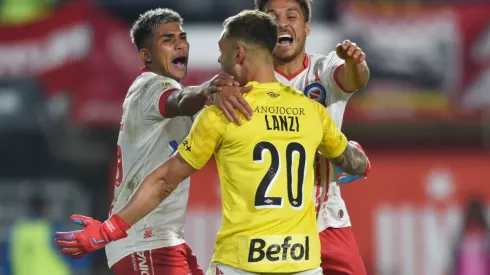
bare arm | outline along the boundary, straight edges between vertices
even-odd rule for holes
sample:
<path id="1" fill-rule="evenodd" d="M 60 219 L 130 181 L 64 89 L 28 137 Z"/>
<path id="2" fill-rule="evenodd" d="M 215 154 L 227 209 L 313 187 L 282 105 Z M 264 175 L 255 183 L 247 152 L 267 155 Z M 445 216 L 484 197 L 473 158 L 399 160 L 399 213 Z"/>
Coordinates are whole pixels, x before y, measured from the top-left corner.
<path id="1" fill-rule="evenodd" d="M 366 62 L 357 63 L 346 61 L 344 66 L 338 70 L 338 78 L 341 83 L 346 90 L 350 91 L 354 91 L 359 89 L 365 87 L 369 79 L 369 70 Z"/>
<path id="2" fill-rule="evenodd" d="M 177 116 L 192 116 L 201 110 L 204 106 L 207 99 L 214 94 L 215 103 L 223 112 L 229 121 L 242 124 L 235 108 L 249 120 L 253 112 L 249 105 L 243 97 L 243 93 L 249 92 L 252 88 L 251 86 L 247 87 L 238 87 L 239 83 L 233 80 L 232 76 L 222 73 L 215 76 L 210 80 L 199 86 L 192 86 L 186 87 L 181 90 L 171 93 L 168 98 L 165 107 L 166 117 L 170 118 Z"/>
<path id="3" fill-rule="evenodd" d="M 137 189 L 124 208 L 117 213 L 122 219 L 131 225 L 133 225 L 148 214 L 160 204 L 165 199 L 169 196 L 182 181 L 192 175 L 196 170 L 183 159 L 179 153 L 177 153 L 146 177 Z"/>
<path id="4" fill-rule="evenodd" d="M 351 175 L 364 175 L 368 168 L 369 161 L 364 152 L 354 145 L 349 142 L 346 148 L 343 153 L 339 156 L 328 160 L 334 164 L 339 167 L 347 173 Z"/>
<path id="5" fill-rule="evenodd" d="M 207 97 L 205 84 L 199 86 L 192 86 L 186 87 L 181 90 L 171 93 L 168 97 L 165 107 L 166 117 L 170 118 L 178 116 L 191 116 L 195 114 L 204 107 Z"/>
<path id="6" fill-rule="evenodd" d="M 340 68 L 337 73 L 339 74 L 334 77 L 340 82 L 340 84 L 343 88 L 349 92 L 355 91 L 366 86 L 369 79 L 370 74 L 369 69 L 365 60 L 366 56 L 360 47 L 348 40 L 347 40 L 337 45 L 336 50 L 337 56 L 345 61 L 345 65 Z"/>

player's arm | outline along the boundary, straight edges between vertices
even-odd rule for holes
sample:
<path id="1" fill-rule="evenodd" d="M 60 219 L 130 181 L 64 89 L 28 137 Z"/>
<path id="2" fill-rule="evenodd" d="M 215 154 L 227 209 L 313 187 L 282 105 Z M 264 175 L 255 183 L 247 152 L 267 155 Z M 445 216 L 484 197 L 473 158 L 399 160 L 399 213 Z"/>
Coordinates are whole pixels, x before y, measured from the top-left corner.
<path id="1" fill-rule="evenodd" d="M 351 93 L 366 86 L 368 82 L 370 74 L 369 69 L 365 60 L 366 58 L 365 54 L 360 47 L 348 40 L 346 40 L 336 46 L 336 51 L 337 57 L 345 61 L 345 64 L 339 64 L 334 71 L 334 79 L 338 86 L 346 93 Z"/>
<path id="2" fill-rule="evenodd" d="M 183 143 L 179 147 L 177 153 L 147 176 L 140 184 L 133 195 L 122 209 L 103 223 L 88 217 L 77 215 L 72 215 L 72 220 L 86 228 L 82 230 L 69 232 L 57 232 L 55 242 L 63 254 L 69 255 L 74 258 L 82 257 L 88 253 L 103 248 L 109 242 L 125 238 L 130 227 L 144 217 L 154 209 L 166 198 L 170 195 L 181 182 L 206 164 L 220 144 L 225 128 L 222 117 L 218 115 L 216 107 L 212 106 L 201 112 L 194 123 L 190 133 Z"/>
<path id="3" fill-rule="evenodd" d="M 329 159 L 331 163 L 343 169 L 347 174 L 354 175 L 361 175 L 366 176 L 370 169 L 370 164 L 368 159 L 361 147 L 358 143 L 353 141 L 349 141 L 343 153 L 337 157 Z"/>
<path id="4" fill-rule="evenodd" d="M 210 96 L 213 96 L 216 105 L 220 108 L 230 121 L 235 121 L 241 125 L 241 122 L 235 110 L 236 109 L 244 115 L 249 120 L 252 114 L 252 109 L 243 97 L 243 93 L 250 91 L 253 87 L 239 87 L 238 83 L 230 76 L 223 73 L 217 75 L 210 80 L 198 86 L 191 86 L 172 92 L 168 97 L 165 104 L 165 117 L 186 116 L 192 116 L 202 109 Z"/>
<path id="5" fill-rule="evenodd" d="M 123 209 L 116 214 L 131 226 L 147 215 L 172 193 L 182 181 L 189 177 L 198 170 L 191 166 L 187 161 L 183 159 L 179 152 L 172 156 L 163 164 L 146 177 L 141 183 L 134 194 L 130 199 Z"/>
<path id="6" fill-rule="evenodd" d="M 359 144 L 352 141 L 348 142 L 344 134 L 340 132 L 332 118 L 325 108 L 316 102 L 312 102 L 316 109 L 322 122 L 323 136 L 322 141 L 318 149 L 321 153 L 335 165 L 339 167 L 347 173 L 353 175 L 362 175 L 366 176 L 370 169 L 370 162 Z"/>
<path id="7" fill-rule="evenodd" d="M 207 108 L 198 115 L 188 136 L 178 148 L 178 152 L 167 161 L 147 176 L 141 183 L 133 195 L 123 209 L 117 213 L 123 220 L 132 225 L 148 214 L 170 195 L 181 182 L 195 172 L 203 167 L 210 159 L 221 140 L 221 137 L 225 127 L 217 113 L 215 108 Z"/>

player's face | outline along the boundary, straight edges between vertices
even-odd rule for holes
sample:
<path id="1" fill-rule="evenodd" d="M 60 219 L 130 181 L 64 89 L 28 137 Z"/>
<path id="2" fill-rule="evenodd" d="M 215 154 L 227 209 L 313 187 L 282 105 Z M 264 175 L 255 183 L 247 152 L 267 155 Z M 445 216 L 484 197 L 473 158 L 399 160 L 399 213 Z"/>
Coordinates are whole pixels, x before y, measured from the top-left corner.
<path id="1" fill-rule="evenodd" d="M 276 18 L 279 25 L 279 38 L 274 52 L 275 58 L 283 62 L 288 62 L 293 60 L 305 51 L 305 43 L 307 35 L 310 33 L 310 23 L 305 21 L 305 16 L 299 4 L 296 0 L 269 0 L 265 8 L 266 12 Z"/>
<path id="2" fill-rule="evenodd" d="M 236 50 L 231 40 L 229 39 L 224 38 L 223 33 L 219 41 L 220 55 L 217 61 L 221 64 L 222 71 L 235 77 L 236 79 L 238 76 L 238 70 L 236 64 Z"/>
<path id="3" fill-rule="evenodd" d="M 180 24 L 175 22 L 170 22 L 161 25 L 154 29 L 152 38 L 151 61 L 153 66 L 159 73 L 163 75 L 179 81 L 186 75 L 187 69 L 189 46 L 186 33 L 183 30 Z"/>

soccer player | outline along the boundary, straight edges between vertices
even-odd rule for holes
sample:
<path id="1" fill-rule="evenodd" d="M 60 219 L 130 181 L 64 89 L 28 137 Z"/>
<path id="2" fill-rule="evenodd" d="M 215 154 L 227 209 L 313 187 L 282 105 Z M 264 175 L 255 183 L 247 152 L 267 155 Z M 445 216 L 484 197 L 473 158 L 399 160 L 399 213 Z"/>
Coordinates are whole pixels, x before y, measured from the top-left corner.
<path id="1" fill-rule="evenodd" d="M 243 96 L 254 110 L 252 118 L 239 126 L 228 121 L 216 106 L 205 108 L 198 116 L 189 134 L 178 148 L 178 152 L 144 179 L 135 193 L 123 208 L 103 223 L 94 220 L 81 231 L 63 237 L 65 246 L 74 247 L 84 253 L 100 249 L 112 240 L 124 238 L 127 225 L 136 223 L 164 201 L 171 200 L 173 194 L 181 188 L 180 182 L 204 166 L 214 153 L 216 160 L 221 184 L 223 224 L 217 236 L 212 262 L 207 274 L 255 274 L 259 273 L 322 274 L 320 266 L 320 245 L 313 200 L 314 174 L 313 164 L 317 148 L 334 163 L 352 175 L 366 175 L 370 169 L 369 161 L 358 144 L 347 141 L 323 106 L 309 99 L 292 88 L 279 83 L 274 74 L 273 53 L 278 37 L 278 28 L 273 18 L 261 11 L 245 11 L 226 20 L 219 44 L 221 53 L 219 60 L 224 71 L 232 75 L 243 86 L 253 85 L 253 90 Z"/>
<path id="2" fill-rule="evenodd" d="M 276 76 L 279 81 L 300 90 L 308 97 L 317 101 L 327 108 L 337 126 L 341 127 L 344 113 L 347 102 L 354 92 L 367 84 L 369 77 L 369 71 L 365 61 L 365 55 L 357 45 L 349 41 L 345 41 L 336 47 L 336 52 L 332 51 L 328 55 L 310 54 L 306 53 L 305 45 L 306 37 L 310 34 L 311 0 L 255 0 L 255 8 L 268 13 L 278 20 L 280 31 L 279 38 L 274 54 L 274 60 Z M 318 154 L 316 165 L 316 188 L 315 192 L 318 227 L 322 246 L 322 267 L 326 275 L 365 275 L 366 271 L 352 230 L 350 220 L 345 203 L 341 197 L 339 183 L 346 183 L 361 177 L 349 175 L 332 165 L 322 156 Z"/>
<path id="3" fill-rule="evenodd" d="M 188 134 L 192 124 L 191 116 L 203 108 L 208 95 L 213 92 L 208 83 L 198 87 L 183 88 L 178 82 L 186 75 L 189 45 L 182 27 L 182 18 L 174 11 L 167 9 L 155 9 L 144 13 L 132 26 L 131 37 L 145 65 L 140 74 L 129 89 L 123 105 L 123 113 L 117 146 L 117 173 L 115 181 L 114 199 L 111 206 L 111 212 L 118 212 L 124 207 L 144 178 L 169 158 Z M 130 224 L 115 214 L 105 223 L 104 231 L 98 231 L 103 237 L 87 239 L 93 246 L 101 247 L 107 244 L 106 251 L 109 267 L 118 275 L 164 274 L 175 275 L 203 274 L 189 246 L 185 243 L 182 229 L 184 222 L 190 182 L 189 178 L 182 178 L 179 186 L 168 199 L 157 205 L 143 215 L 141 220 Z M 250 108 L 243 98 L 242 93 L 251 89 L 247 88 L 240 91 L 236 87 L 215 94 L 228 108 L 223 111 L 235 116 L 233 107 L 243 110 Z M 69 240 L 74 232 L 57 232 L 55 241 L 62 249 L 61 253 L 70 255 L 75 258 L 83 257 L 87 251 L 72 247 L 61 240 Z M 90 228 L 102 229 L 99 222 L 85 216 L 75 215 L 71 219 Z"/>

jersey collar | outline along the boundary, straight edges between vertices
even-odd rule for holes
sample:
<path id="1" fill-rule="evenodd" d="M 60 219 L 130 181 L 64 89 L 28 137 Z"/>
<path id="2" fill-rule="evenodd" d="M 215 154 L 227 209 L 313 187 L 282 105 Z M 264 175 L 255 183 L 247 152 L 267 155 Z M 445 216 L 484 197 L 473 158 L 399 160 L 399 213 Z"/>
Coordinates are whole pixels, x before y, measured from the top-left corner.
<path id="1" fill-rule="evenodd" d="M 290 75 L 289 76 L 280 71 L 276 69 L 275 72 L 277 73 L 288 80 L 289 81 L 290 81 L 297 76 L 307 69 L 309 65 L 309 59 L 308 54 L 305 54 L 305 57 L 303 63 L 303 67 L 299 69 L 299 70 L 294 73 Z"/>
<path id="2" fill-rule="evenodd" d="M 272 88 L 283 85 L 281 83 L 276 81 L 277 82 L 266 82 L 260 83 L 256 81 L 250 81 L 243 87 L 246 87 L 252 85 L 253 85 L 255 89 L 255 87 L 268 88 Z"/>
<path id="3" fill-rule="evenodd" d="M 141 67 L 140 68 L 140 73 L 142 74 L 146 72 L 151 72 L 147 67 L 143 66 Z"/>

